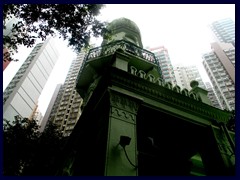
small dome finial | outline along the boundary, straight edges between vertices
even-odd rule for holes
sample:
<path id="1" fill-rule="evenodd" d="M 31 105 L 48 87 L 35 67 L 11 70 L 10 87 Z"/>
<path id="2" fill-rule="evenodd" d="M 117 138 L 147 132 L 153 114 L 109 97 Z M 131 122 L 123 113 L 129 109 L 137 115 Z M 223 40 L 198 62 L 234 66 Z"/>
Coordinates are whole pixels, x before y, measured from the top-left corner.
<path id="1" fill-rule="evenodd" d="M 199 84 L 198 81 L 194 80 L 190 82 L 190 86 L 193 88 L 198 87 Z"/>

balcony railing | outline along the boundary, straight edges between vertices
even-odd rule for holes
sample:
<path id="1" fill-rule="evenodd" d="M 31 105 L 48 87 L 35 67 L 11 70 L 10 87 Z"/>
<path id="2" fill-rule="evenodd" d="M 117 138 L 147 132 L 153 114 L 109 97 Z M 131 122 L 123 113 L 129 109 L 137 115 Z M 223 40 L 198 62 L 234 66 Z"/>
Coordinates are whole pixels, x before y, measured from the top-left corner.
<path id="1" fill-rule="evenodd" d="M 110 43 L 106 45 L 91 49 L 88 54 L 86 60 L 88 60 L 99 57 L 100 56 L 110 55 L 114 53 L 115 53 L 116 50 L 120 49 L 124 51 L 132 54 L 136 56 L 140 57 L 145 60 L 152 63 L 157 63 L 156 59 L 153 53 L 144 49 L 141 48 L 130 42 L 122 40 L 120 40 L 112 43 Z"/>
<path id="2" fill-rule="evenodd" d="M 78 77 L 79 77 L 84 67 L 86 62 L 88 61 L 96 58 L 114 54 L 117 50 L 121 49 L 124 52 L 126 52 L 134 55 L 141 58 L 143 60 L 154 64 L 157 65 L 159 73 L 161 74 L 159 63 L 154 55 L 155 54 L 147 50 L 143 49 L 128 41 L 122 40 L 118 40 L 120 41 L 115 41 L 106 45 L 90 49 L 87 55 L 83 61 L 82 65 L 79 71 Z"/>

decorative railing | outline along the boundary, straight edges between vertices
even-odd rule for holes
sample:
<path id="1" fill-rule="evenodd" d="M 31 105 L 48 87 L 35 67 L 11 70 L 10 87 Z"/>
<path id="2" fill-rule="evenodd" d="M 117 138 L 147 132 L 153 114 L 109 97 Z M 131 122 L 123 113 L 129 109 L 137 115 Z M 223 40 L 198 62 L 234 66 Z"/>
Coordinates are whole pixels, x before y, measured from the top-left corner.
<path id="1" fill-rule="evenodd" d="M 143 49 L 128 41 L 123 40 L 119 40 L 111 43 L 107 44 L 103 46 L 97 47 L 89 50 L 89 51 L 83 62 L 79 72 L 78 77 L 79 77 L 84 67 L 86 62 L 93 59 L 104 56 L 114 54 L 117 50 L 121 50 L 124 52 L 126 52 L 134 55 L 141 58 L 143 60 L 154 64 L 157 65 L 160 76 L 162 76 L 161 70 L 158 61 L 153 53 L 147 50 Z"/>
<path id="2" fill-rule="evenodd" d="M 86 60 L 88 60 L 102 56 L 114 54 L 116 50 L 120 49 L 124 51 L 132 54 L 136 56 L 140 57 L 145 60 L 152 63 L 156 64 L 157 62 L 155 57 L 153 53 L 144 49 L 141 48 L 130 42 L 123 40 L 118 40 L 120 41 L 116 41 L 103 46 L 91 49 L 88 54 Z"/>

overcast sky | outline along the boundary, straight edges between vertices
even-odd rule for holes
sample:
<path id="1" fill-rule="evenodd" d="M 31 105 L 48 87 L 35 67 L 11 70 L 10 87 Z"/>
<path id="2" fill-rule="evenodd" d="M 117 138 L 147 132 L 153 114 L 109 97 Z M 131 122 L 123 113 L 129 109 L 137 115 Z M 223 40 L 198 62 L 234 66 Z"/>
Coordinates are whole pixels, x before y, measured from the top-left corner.
<path id="1" fill-rule="evenodd" d="M 109 4 L 104 8 L 102 9 L 99 18 L 101 20 L 110 22 L 116 18 L 125 17 L 135 22 L 138 26 L 141 32 L 142 41 L 144 47 L 150 47 L 165 46 L 168 50 L 172 64 L 175 65 L 180 63 L 184 65 L 198 65 L 204 81 L 209 81 L 203 69 L 202 64 L 202 54 L 211 51 L 210 44 L 213 40 L 208 25 L 214 21 L 226 18 L 230 18 L 235 21 L 235 5 L 221 4 L 194 4 L 190 5 L 184 4 L 143 4 L 145 5 L 137 4 Z M 40 111 L 45 112 L 48 103 L 57 83 L 63 83 L 72 59 L 77 56 L 70 50 L 72 49 L 66 47 L 66 42 L 57 39 L 56 44 L 59 48 L 61 56 L 54 69 L 49 80 L 46 85 L 39 101 Z M 3 81 L 3 90 L 5 88 L 28 55 L 32 50 L 22 47 L 21 47 L 18 54 L 16 56 L 21 60 L 18 62 L 12 62 L 4 72 Z M 95 40 L 94 41 L 97 45 L 101 45 L 101 39 Z"/>
<path id="2" fill-rule="evenodd" d="M 155 47 L 163 45 L 167 48 L 169 53 L 172 64 L 175 65 L 180 63 L 184 65 L 196 64 L 202 72 L 203 69 L 202 64 L 202 54 L 211 51 L 210 43 L 214 41 L 211 32 L 207 26 L 214 21 L 226 18 L 232 18 L 235 22 L 235 5 L 219 4 L 152 4 L 148 4 L 140 5 L 142 4 L 123 5 L 125 4 L 117 5 L 113 5 L 107 5 L 105 9 L 102 10 L 102 14 L 99 18 L 103 20 L 111 21 L 120 17 L 125 17 L 130 19 L 136 23 L 140 29 L 142 38 L 143 46 L 146 47 Z M 204 81 L 207 81 L 206 74 L 203 73 L 203 77 Z"/>

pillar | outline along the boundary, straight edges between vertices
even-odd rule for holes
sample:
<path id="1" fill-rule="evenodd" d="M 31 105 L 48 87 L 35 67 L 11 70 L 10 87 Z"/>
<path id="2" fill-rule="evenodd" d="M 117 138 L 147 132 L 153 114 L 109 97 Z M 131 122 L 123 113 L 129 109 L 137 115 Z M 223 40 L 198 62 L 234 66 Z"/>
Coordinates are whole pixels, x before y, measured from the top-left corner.
<path id="1" fill-rule="evenodd" d="M 106 155 L 105 172 L 105 176 L 137 176 L 137 168 L 132 165 L 131 164 L 137 165 L 137 146 L 136 123 L 136 116 L 138 108 L 140 104 L 140 100 L 126 95 L 118 92 L 114 90 L 109 90 L 110 96 L 110 106 L 109 119 L 108 138 Z M 126 146 L 126 152 L 129 158 L 128 160 L 121 145 L 119 146 L 120 136 L 127 136 L 131 138 L 130 144 Z M 129 160 L 132 162 L 130 163 Z"/>

